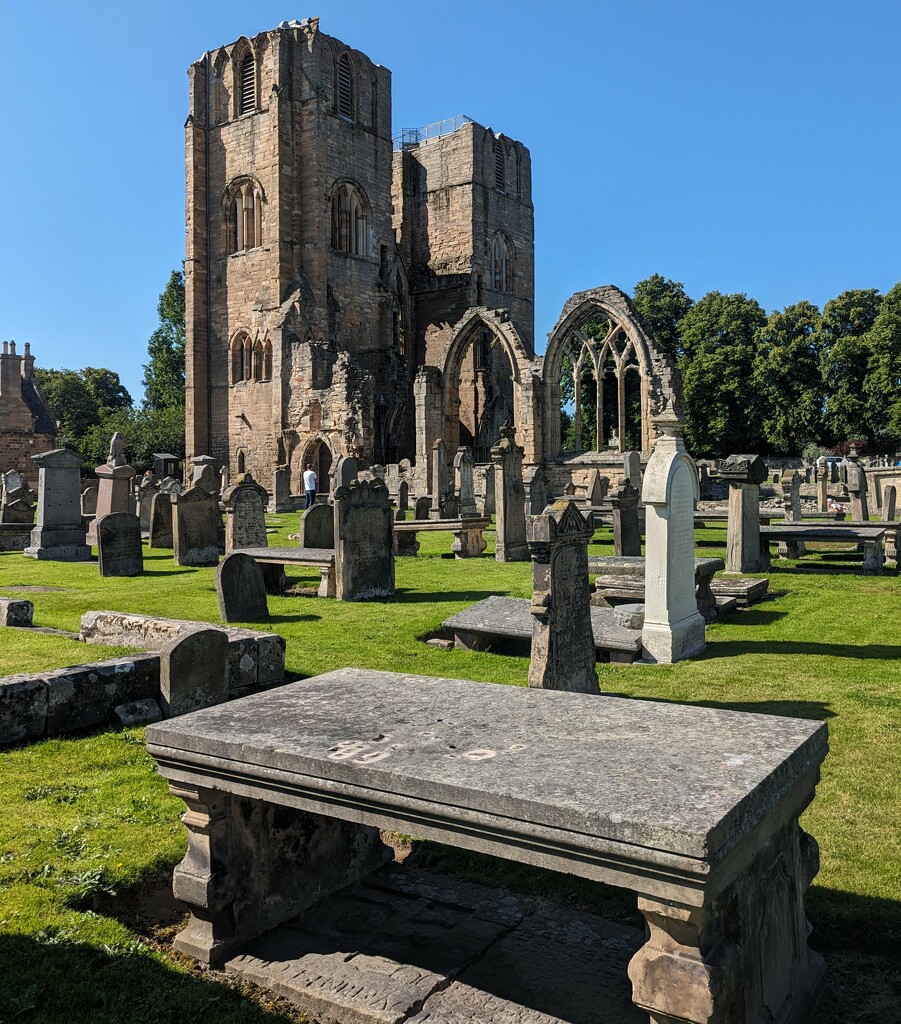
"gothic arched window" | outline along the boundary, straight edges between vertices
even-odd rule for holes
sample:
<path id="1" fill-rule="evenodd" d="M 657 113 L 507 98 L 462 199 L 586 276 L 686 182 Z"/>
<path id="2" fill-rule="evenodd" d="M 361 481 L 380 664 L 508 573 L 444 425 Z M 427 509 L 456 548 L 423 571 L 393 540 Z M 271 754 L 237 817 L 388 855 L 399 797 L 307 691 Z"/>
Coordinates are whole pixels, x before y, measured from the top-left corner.
<path id="1" fill-rule="evenodd" d="M 246 333 L 241 332 L 234 337 L 230 345 L 231 381 L 232 385 L 251 379 L 252 369 L 252 342 Z"/>
<path id="2" fill-rule="evenodd" d="M 259 188 L 253 181 L 246 181 L 231 188 L 230 193 L 232 197 L 228 205 L 229 246 L 232 253 L 242 252 L 262 245 L 262 196 Z"/>
<path id="3" fill-rule="evenodd" d="M 362 194 L 348 183 L 342 183 L 335 187 L 332 196 L 331 223 L 332 227 L 332 247 L 338 251 L 367 257 L 370 253 L 370 228 L 368 207 Z"/>

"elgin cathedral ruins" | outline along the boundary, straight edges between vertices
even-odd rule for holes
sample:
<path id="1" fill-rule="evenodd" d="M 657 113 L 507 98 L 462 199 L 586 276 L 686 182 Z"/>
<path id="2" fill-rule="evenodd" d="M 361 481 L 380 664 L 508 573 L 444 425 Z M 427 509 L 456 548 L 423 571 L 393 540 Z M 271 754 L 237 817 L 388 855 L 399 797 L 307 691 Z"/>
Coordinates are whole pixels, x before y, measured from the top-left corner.
<path id="1" fill-rule="evenodd" d="M 351 455 L 363 466 L 410 460 L 427 481 L 433 444 L 440 439 L 448 452 L 469 446 L 477 463 L 486 461 L 504 423 L 513 423 L 526 463 L 568 480 L 632 447 L 648 454 L 654 439 L 651 421 L 675 389 L 672 366 L 644 330 L 624 293 L 610 286 L 579 293 L 567 301 L 542 358 L 536 358 L 534 331 L 534 237 L 530 154 L 524 145 L 464 117 L 394 135 L 391 117 L 391 73 L 320 30 L 312 17 L 210 51 L 190 68 L 190 110 L 187 126 L 187 456 L 210 455 L 233 473 L 247 472 L 268 486 L 277 467 L 287 470 L 295 494 L 305 465 L 312 462 L 323 481 L 338 456 Z M 594 388 L 593 423 L 587 432 L 578 408 L 587 386 Z M 574 412 L 575 429 L 561 430 L 561 408 Z"/>

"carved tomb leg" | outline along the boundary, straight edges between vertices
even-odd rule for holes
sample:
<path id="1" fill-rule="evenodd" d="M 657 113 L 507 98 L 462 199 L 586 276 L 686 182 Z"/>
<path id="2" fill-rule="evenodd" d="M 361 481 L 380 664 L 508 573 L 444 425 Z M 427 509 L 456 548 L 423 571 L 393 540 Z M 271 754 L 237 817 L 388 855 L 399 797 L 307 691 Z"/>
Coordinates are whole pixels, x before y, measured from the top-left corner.
<path id="1" fill-rule="evenodd" d="M 331 893 L 347 886 L 392 858 L 393 852 L 381 842 L 377 829 L 229 793 L 171 782 L 170 790 L 186 802 L 188 809 L 182 819 L 188 829 L 189 849 L 173 875 L 173 894 L 189 906 L 191 921 L 173 942 L 176 949 L 205 963 L 220 964 L 241 945 L 297 915 Z"/>
<path id="2" fill-rule="evenodd" d="M 320 585 L 318 591 L 318 597 L 332 598 L 336 598 L 336 571 L 334 561 L 327 566 L 320 568 L 321 576 Z"/>
<path id="3" fill-rule="evenodd" d="M 487 549 L 487 543 L 484 539 L 482 529 L 463 526 L 460 530 L 453 530 L 454 540 L 451 549 L 456 558 L 479 557 Z"/>

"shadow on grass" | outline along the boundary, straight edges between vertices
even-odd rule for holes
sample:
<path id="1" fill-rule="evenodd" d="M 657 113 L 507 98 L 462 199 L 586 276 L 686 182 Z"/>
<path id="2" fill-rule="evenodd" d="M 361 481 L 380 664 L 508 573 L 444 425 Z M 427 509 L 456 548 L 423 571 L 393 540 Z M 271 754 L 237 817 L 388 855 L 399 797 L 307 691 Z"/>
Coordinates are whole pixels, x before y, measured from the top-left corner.
<path id="1" fill-rule="evenodd" d="M 671 700 L 653 696 L 646 696 L 614 691 L 602 687 L 605 695 L 661 704 L 702 707 L 718 710 L 736 711 L 785 717 L 798 718 L 816 721 L 823 721 L 836 717 L 836 713 L 832 711 L 828 703 L 813 701 L 774 700 L 770 701 L 746 702 L 739 701 L 733 702 L 698 700 Z"/>
<path id="2" fill-rule="evenodd" d="M 162 1021 L 214 1020 L 219 1024 L 284 1024 L 298 1019 L 251 1004 L 239 991 L 217 980 L 177 972 L 138 945 L 100 947 L 65 940 L 64 935 L 47 930 L 40 940 L 33 937 L 0 934 L 0 1020 L 44 1024 L 82 1024 L 158 1024 Z"/>
<path id="3" fill-rule="evenodd" d="M 788 613 L 777 610 L 772 610 L 756 606 L 751 609 L 737 610 L 729 615 L 728 621 L 729 625 L 754 626 L 767 625 L 785 617 Z M 770 600 L 780 595 L 767 595 L 766 599 Z"/>
<path id="4" fill-rule="evenodd" d="M 513 592 L 497 589 L 490 591 L 444 591 L 430 592 L 401 587 L 395 589 L 394 601 L 401 603 L 421 603 L 448 602 L 464 600 L 469 600 L 474 602 L 482 600 L 492 596 L 508 596 Z"/>
<path id="5" fill-rule="evenodd" d="M 800 655 L 863 660 L 894 660 L 901 659 L 901 646 L 867 644 L 863 645 L 837 644 L 796 641 L 764 640 L 754 641 L 717 641 L 707 645 L 706 650 L 697 656 L 697 660 L 715 659 L 746 654 Z"/>

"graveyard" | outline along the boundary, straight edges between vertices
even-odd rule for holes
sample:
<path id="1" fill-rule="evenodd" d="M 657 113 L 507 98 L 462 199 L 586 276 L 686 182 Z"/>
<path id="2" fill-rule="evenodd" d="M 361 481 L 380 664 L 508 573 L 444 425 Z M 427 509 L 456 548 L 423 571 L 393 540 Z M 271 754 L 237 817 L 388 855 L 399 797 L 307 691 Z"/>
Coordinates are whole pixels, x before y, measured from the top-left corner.
<path id="1" fill-rule="evenodd" d="M 709 625 L 704 653 L 673 665 L 596 665 L 602 694 L 828 722 L 830 747 L 816 799 L 802 818 L 802 827 L 820 841 L 820 870 L 806 898 L 814 947 L 826 956 L 828 973 L 818 1021 L 843 1021 L 848 1007 L 882 1007 L 897 999 L 896 957 L 901 935 L 901 878 L 896 852 L 901 800 L 895 781 L 901 768 L 901 743 L 896 722 L 901 662 L 890 639 L 896 577 L 859 576 L 847 548 L 828 547 L 770 569 L 770 599 Z M 4 751 L 0 847 L 0 920 L 4 920 L 5 974 L 0 989 L 9 1004 L 24 1009 L 39 999 L 47 1020 L 74 1004 L 94 1019 L 152 1020 L 174 1011 L 202 1013 L 212 999 L 222 1020 L 300 1020 L 295 1010 L 253 990 L 242 990 L 217 972 L 200 971 L 170 948 L 178 922 L 165 895 L 185 844 L 181 801 L 170 795 L 144 749 L 142 727 L 78 733 Z M 448 557 L 448 533 L 422 533 L 419 557 L 397 559 L 394 598 L 359 603 L 315 599 L 319 573 L 288 568 L 293 593 L 268 596 L 269 614 L 264 626 L 286 638 L 285 679 L 301 680 L 346 666 L 526 686 L 530 660 L 513 655 L 429 646 L 444 620 L 490 594 L 529 599 L 533 589 L 529 562 L 495 562 L 493 529 L 485 556 L 464 562 Z M 178 615 L 202 623 L 219 624 L 214 568 L 175 567 L 171 552 L 144 547 L 141 579 L 99 577 L 96 564 L 35 561 L 11 551 L 0 555 L 0 597 L 32 599 L 35 625 L 77 634 L 82 614 L 93 608 L 171 616 L 176 591 Z M 482 884 L 499 884 L 637 925 L 634 903 L 615 890 L 584 880 L 414 840 L 413 860 Z M 87 646 L 65 636 L 4 628 L 2 672 L 50 669 L 86 660 L 75 652 Z M 724 557 L 726 524 L 711 524 L 696 534 L 697 556 Z M 268 515 L 269 546 L 296 544 L 297 514 Z M 141 977 L 155 1009 L 133 1005 L 119 990 L 126 977 Z M 614 547 L 603 531 L 588 544 L 589 556 L 611 555 Z M 91 646 L 90 659 L 127 653 L 122 647 Z M 52 961 L 55 980 L 49 987 L 44 974 Z M 87 965 L 104 980 L 85 981 Z"/>

